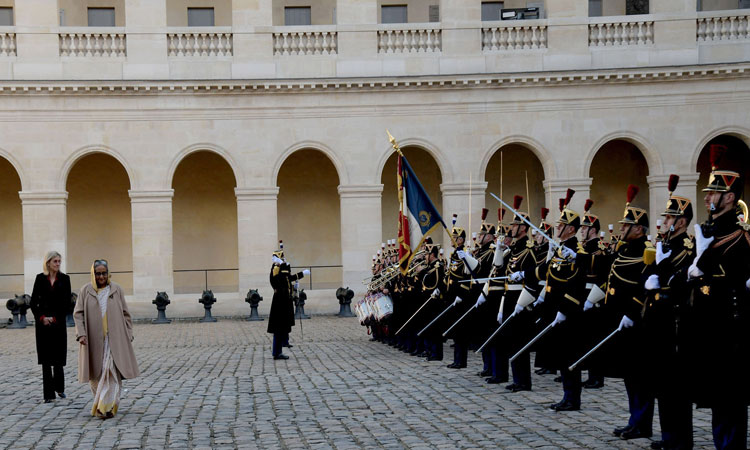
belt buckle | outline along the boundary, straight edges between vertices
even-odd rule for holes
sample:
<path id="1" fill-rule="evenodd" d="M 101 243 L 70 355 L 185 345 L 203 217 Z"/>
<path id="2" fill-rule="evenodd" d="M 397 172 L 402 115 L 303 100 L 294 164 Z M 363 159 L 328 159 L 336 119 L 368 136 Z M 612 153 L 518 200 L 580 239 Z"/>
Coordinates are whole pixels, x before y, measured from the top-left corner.
<path id="1" fill-rule="evenodd" d="M 608 292 L 611 295 L 615 295 L 615 290 L 614 288 L 610 288 Z"/>

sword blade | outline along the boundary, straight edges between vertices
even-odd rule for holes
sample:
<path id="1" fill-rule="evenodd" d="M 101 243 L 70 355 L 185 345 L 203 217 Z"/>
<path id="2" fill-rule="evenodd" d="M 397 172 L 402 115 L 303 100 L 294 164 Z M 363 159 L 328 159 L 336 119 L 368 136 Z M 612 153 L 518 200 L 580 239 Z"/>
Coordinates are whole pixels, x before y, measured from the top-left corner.
<path id="1" fill-rule="evenodd" d="M 453 307 L 453 304 L 451 304 L 442 312 L 417 334 L 417 336 L 420 336 L 428 329 L 433 325 L 446 313 Z"/>
<path id="2" fill-rule="evenodd" d="M 621 330 L 617 328 L 605 338 L 601 341 L 594 347 L 590 350 L 582 357 L 567 369 L 570 371 L 574 370 L 577 366 L 588 358 L 592 354 L 596 351 L 610 339 Z"/>
<path id="3" fill-rule="evenodd" d="M 512 362 L 529 349 L 529 348 L 554 327 L 555 322 L 553 321 L 541 332 L 528 343 L 525 346 L 509 359 L 509 362 Z"/>
<path id="4" fill-rule="evenodd" d="M 502 330 L 506 325 L 506 324 L 510 322 L 515 316 L 513 313 L 510 317 L 503 322 L 487 340 L 480 347 L 475 353 L 480 353 Z"/>
<path id="5" fill-rule="evenodd" d="M 560 246 L 558 242 L 551 238 L 543 231 L 532 223 L 522 215 L 518 214 L 519 213 L 504 201 L 493 193 L 490 192 L 490 195 L 511 211 L 515 215 L 519 217 L 522 221 L 542 235 L 548 242 L 556 248 Z"/>
<path id="6" fill-rule="evenodd" d="M 410 321 L 416 317 L 419 312 L 434 298 L 436 298 L 434 296 L 430 296 L 423 304 L 399 329 L 395 334 L 396 335 L 397 335 L 408 325 Z"/>
<path id="7" fill-rule="evenodd" d="M 446 337 L 449 332 L 456 326 L 473 310 L 477 309 L 476 304 L 473 306 L 468 310 L 450 327 L 443 333 L 443 337 Z"/>

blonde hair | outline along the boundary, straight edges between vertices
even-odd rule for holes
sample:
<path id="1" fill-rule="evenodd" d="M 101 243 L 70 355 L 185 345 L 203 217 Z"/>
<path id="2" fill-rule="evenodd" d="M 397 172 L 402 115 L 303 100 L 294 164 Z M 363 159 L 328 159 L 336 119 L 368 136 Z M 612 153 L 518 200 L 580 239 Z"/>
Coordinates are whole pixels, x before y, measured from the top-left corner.
<path id="1" fill-rule="evenodd" d="M 47 252 L 43 264 L 43 271 L 44 275 L 49 275 L 49 270 L 48 265 L 49 261 L 57 257 L 61 258 L 61 254 L 54 250 L 50 250 L 52 251 Z"/>

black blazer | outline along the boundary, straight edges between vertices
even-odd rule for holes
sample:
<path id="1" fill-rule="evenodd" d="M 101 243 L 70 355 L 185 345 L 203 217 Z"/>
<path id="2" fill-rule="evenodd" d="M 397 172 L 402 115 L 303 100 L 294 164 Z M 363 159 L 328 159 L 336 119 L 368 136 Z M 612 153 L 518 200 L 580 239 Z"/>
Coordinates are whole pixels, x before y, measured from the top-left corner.
<path id="1" fill-rule="evenodd" d="M 69 276 L 59 271 L 53 287 L 45 274 L 41 273 L 36 276 L 32 293 L 30 306 L 35 320 L 36 343 L 39 364 L 62 366 L 66 364 L 67 345 L 66 316 L 72 309 L 70 304 L 71 298 L 71 286 Z M 42 317 L 54 317 L 56 323 L 46 326 L 42 324 Z"/>

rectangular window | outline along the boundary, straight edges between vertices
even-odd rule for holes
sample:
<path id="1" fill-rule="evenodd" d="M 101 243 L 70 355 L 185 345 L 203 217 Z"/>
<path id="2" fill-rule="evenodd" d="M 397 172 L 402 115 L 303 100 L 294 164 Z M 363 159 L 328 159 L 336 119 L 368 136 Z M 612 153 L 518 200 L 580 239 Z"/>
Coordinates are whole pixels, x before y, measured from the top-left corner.
<path id="1" fill-rule="evenodd" d="M 88 10 L 88 27 L 111 27 L 115 26 L 115 8 L 111 8 L 89 7 Z"/>
<path id="2" fill-rule="evenodd" d="M 745 9 L 750 8 L 750 0 L 739 0 L 739 6 L 738 4 L 739 9 Z"/>
<path id="3" fill-rule="evenodd" d="M 504 6 L 504 2 L 482 2 L 481 7 L 481 21 L 496 21 L 501 20 L 500 16 L 500 12 Z"/>
<path id="4" fill-rule="evenodd" d="M 439 5 L 430 5 L 429 8 L 429 22 L 440 22 L 439 9 Z"/>
<path id="5" fill-rule="evenodd" d="M 13 26 L 13 7 L 0 7 L 0 26 Z"/>
<path id="6" fill-rule="evenodd" d="M 387 24 L 390 23 L 408 23 L 407 10 L 407 5 L 382 5 L 381 8 L 381 23 Z"/>
<path id="7" fill-rule="evenodd" d="M 285 25 L 290 26 L 307 26 L 311 25 L 311 7 L 285 7 L 284 9 Z"/>
<path id="8" fill-rule="evenodd" d="M 602 6 L 602 0 L 589 0 L 589 17 L 601 17 L 603 13 Z"/>
<path id="9" fill-rule="evenodd" d="M 214 8 L 210 7 L 208 8 L 188 8 L 188 26 L 193 27 L 210 27 L 214 26 Z"/>

